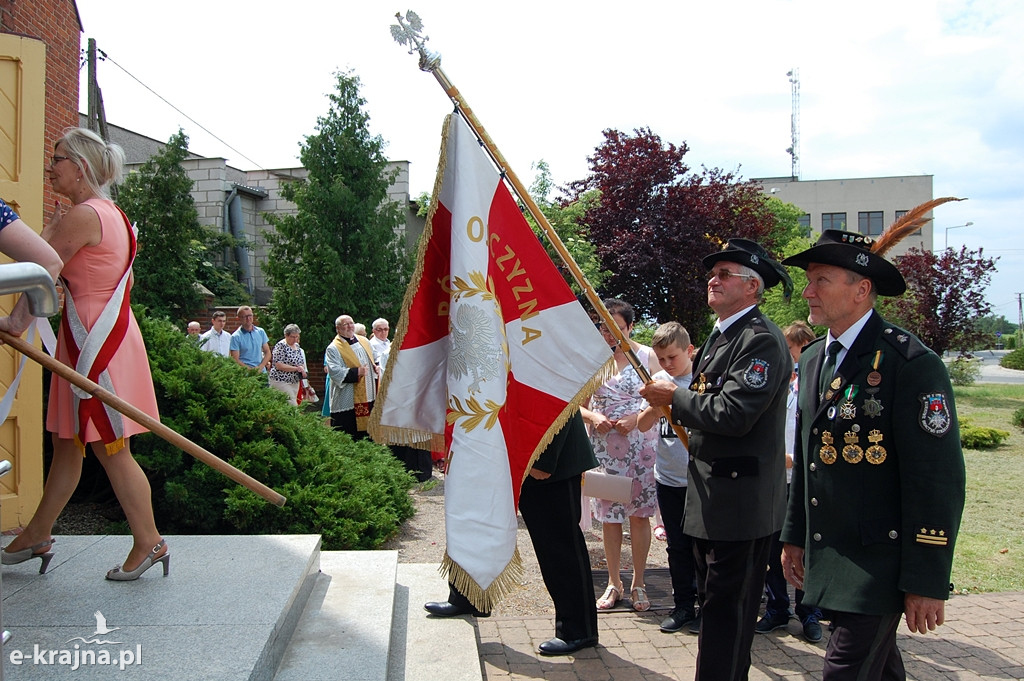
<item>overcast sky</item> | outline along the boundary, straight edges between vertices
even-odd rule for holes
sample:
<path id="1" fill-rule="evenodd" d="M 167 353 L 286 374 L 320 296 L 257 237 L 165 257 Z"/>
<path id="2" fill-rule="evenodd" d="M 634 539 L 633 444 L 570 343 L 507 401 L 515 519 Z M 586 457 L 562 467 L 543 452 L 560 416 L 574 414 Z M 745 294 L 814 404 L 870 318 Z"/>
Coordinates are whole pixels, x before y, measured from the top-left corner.
<path id="1" fill-rule="evenodd" d="M 520 0 L 506 3 L 419 0 L 412 8 L 424 20 L 429 47 L 443 54 L 442 68 L 468 101 L 519 177 L 528 185 L 534 175 L 530 164 L 544 158 L 559 183 L 582 178 L 603 129 L 649 127 L 666 142 L 689 144 L 688 165 L 737 170 L 744 177 L 789 176 L 791 92 L 787 71 L 798 68 L 800 84 L 800 178 L 806 180 L 922 174 L 934 175 L 934 195 L 970 197 L 969 201 L 944 205 L 935 210 L 935 247 L 966 245 L 1001 259 L 988 296 L 995 312 L 1017 322 L 1017 292 L 1024 292 L 1024 5 L 1016 0 L 867 0 L 857 3 L 770 0 L 709 2 L 636 0 L 630 3 Z M 107 121 L 165 142 L 181 126 L 198 154 L 223 157 L 241 169 L 297 167 L 300 140 L 315 132 L 316 118 L 326 112 L 336 70 L 351 70 L 360 77 L 373 132 L 386 139 L 389 159 L 410 161 L 412 195 L 432 188 L 443 117 L 452 109 L 442 89 L 389 34 L 395 13 L 411 7 L 337 0 L 140 2 L 136 0 L 77 0 L 86 38 L 93 38 L 109 58 L 98 65 Z M 85 112 L 85 72 L 83 68 L 82 108 Z"/>

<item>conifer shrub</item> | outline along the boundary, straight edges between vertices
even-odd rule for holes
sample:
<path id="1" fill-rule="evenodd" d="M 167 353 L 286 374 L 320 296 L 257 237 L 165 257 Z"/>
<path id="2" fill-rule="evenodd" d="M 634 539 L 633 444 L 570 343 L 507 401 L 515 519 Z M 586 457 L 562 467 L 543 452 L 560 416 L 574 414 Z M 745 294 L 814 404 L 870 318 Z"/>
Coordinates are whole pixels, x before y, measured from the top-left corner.
<path id="1" fill-rule="evenodd" d="M 1010 435 L 1008 431 L 985 426 L 976 426 L 967 418 L 961 417 L 959 421 L 961 443 L 964 448 L 973 449 L 990 449 L 999 447 Z"/>
<path id="2" fill-rule="evenodd" d="M 152 319 L 136 312 L 146 344 L 162 422 L 227 462 L 284 495 L 288 501 L 281 509 L 153 434 L 136 436 L 132 449 L 151 481 L 158 524 L 163 532 L 197 534 L 321 534 L 326 550 L 374 549 L 397 532 L 401 523 L 415 512 L 407 492 L 414 481 L 386 447 L 369 441 L 354 442 L 349 436 L 325 426 L 318 414 L 291 407 L 283 393 L 267 387 L 266 378 L 241 368 L 229 358 L 200 350 L 167 321 Z"/>
<path id="3" fill-rule="evenodd" d="M 1019 370 L 1024 370 L 1024 348 L 1019 348 L 1005 355 L 1000 361 L 1000 366 L 1007 368 Z"/>

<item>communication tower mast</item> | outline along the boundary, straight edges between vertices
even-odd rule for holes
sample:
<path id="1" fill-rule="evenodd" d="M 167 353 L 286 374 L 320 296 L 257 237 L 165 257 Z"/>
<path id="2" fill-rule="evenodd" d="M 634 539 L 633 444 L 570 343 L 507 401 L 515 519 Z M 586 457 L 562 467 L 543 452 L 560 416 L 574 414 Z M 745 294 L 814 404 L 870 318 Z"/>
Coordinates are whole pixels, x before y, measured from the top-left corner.
<path id="1" fill-rule="evenodd" d="M 792 101 L 791 124 L 791 146 L 786 150 L 791 156 L 791 176 L 793 181 L 799 180 L 800 170 L 799 159 L 800 155 L 799 142 L 799 100 L 800 94 L 799 72 L 797 68 L 794 68 L 787 73 L 791 85 Z"/>

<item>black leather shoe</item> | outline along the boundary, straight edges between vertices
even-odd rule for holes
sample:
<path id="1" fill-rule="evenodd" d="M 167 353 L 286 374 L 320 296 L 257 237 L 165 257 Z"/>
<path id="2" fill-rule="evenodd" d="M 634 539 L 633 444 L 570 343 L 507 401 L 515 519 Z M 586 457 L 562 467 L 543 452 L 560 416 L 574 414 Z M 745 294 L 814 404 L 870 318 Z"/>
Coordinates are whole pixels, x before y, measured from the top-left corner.
<path id="1" fill-rule="evenodd" d="M 567 641 L 557 638 L 551 639 L 540 644 L 538 649 L 540 654 L 548 656 L 558 656 L 571 654 L 585 648 L 597 646 L 598 641 L 597 637 Z"/>
<path id="2" fill-rule="evenodd" d="M 807 617 L 803 624 L 803 633 L 806 640 L 813 643 L 819 642 L 823 636 L 822 629 L 816 617 L 814 615 Z"/>
<path id="3" fill-rule="evenodd" d="M 690 623 L 688 630 L 690 634 L 699 635 L 700 631 L 702 618 L 700 609 L 698 610 L 696 616 Z"/>
<path id="4" fill-rule="evenodd" d="M 461 606 L 445 601 L 443 602 L 429 602 L 424 605 L 425 610 L 430 614 L 435 616 L 444 618 L 465 615 L 472 615 L 479 618 L 485 618 L 490 616 L 490 612 L 482 612 L 477 610 L 471 606 Z"/>
<path id="5" fill-rule="evenodd" d="M 681 608 L 672 611 L 670 615 L 661 622 L 660 631 L 667 633 L 675 633 L 680 631 L 687 625 L 694 621 L 696 617 L 692 608 L 690 609 Z"/>

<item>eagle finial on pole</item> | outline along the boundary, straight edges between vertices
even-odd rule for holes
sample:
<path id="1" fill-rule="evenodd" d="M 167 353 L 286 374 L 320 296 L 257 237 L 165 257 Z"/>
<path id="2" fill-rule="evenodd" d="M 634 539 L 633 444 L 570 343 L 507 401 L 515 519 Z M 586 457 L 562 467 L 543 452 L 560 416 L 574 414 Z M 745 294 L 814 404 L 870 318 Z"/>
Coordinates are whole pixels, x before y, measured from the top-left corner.
<path id="1" fill-rule="evenodd" d="M 404 18 L 400 12 L 395 14 L 398 24 L 391 25 L 391 34 L 395 41 L 408 48 L 409 54 L 418 52 L 420 56 L 419 63 L 419 68 L 424 71 L 432 72 L 439 67 L 441 59 L 440 54 L 430 50 L 424 45 L 430 37 L 423 35 L 423 23 L 419 16 L 412 10 L 408 10 Z"/>

